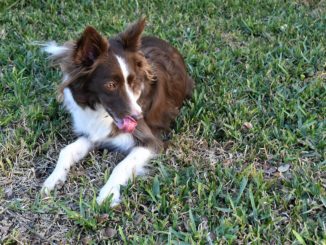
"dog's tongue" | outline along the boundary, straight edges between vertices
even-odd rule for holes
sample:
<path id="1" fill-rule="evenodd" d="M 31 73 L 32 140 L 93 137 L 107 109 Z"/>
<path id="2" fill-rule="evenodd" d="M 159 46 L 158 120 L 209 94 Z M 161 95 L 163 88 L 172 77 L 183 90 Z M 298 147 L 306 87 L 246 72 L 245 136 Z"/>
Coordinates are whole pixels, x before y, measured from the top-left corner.
<path id="1" fill-rule="evenodd" d="M 133 118 L 129 116 L 128 116 L 124 118 L 123 117 L 123 122 L 118 124 L 117 125 L 119 129 L 125 132 L 132 133 L 135 129 L 137 125 L 137 121 Z"/>

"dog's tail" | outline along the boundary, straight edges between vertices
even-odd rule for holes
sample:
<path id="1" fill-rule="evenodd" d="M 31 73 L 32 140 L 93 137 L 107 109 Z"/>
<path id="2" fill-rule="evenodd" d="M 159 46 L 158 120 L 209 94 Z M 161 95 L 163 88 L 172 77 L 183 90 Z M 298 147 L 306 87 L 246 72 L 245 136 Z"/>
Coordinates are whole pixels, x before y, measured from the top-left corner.
<path id="1" fill-rule="evenodd" d="M 47 52 L 45 53 L 49 54 L 49 58 L 56 64 L 60 65 L 61 66 L 62 64 L 67 62 L 71 55 L 73 50 L 74 44 L 73 42 L 67 42 L 63 44 L 65 45 L 59 45 L 54 41 L 53 41 L 45 43 L 39 45 L 42 46 L 42 51 Z"/>
<path id="2" fill-rule="evenodd" d="M 65 46 L 61 46 L 57 45 L 57 43 L 53 41 L 43 44 L 40 44 L 43 46 L 42 50 L 47 53 L 50 54 L 50 57 L 55 59 L 62 56 L 68 52 L 70 51 L 69 47 Z"/>
<path id="3" fill-rule="evenodd" d="M 51 42 L 44 43 L 40 43 L 38 42 L 33 44 L 42 46 L 41 50 L 49 55 L 49 58 L 54 66 L 59 66 L 64 74 L 63 79 L 58 88 L 58 100 L 60 101 L 62 100 L 63 90 L 66 87 L 71 83 L 80 72 L 76 68 L 73 63 L 72 60 L 72 56 L 74 49 L 75 45 L 74 42 L 67 42 L 62 45 L 58 45 L 55 41 L 51 41 Z"/>

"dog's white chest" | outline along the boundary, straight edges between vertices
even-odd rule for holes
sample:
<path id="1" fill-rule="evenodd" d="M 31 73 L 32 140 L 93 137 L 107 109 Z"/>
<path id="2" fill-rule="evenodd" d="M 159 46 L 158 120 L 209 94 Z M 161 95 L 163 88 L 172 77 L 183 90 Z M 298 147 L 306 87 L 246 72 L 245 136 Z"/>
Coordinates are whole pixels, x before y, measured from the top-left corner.
<path id="1" fill-rule="evenodd" d="M 83 108 L 78 105 L 75 101 L 73 97 L 69 88 L 64 88 L 64 105 L 72 115 L 74 130 L 77 133 L 85 135 L 93 142 L 99 142 L 104 141 L 110 133 L 112 129 L 113 120 L 101 105 L 97 105 L 95 110 L 88 108 Z"/>

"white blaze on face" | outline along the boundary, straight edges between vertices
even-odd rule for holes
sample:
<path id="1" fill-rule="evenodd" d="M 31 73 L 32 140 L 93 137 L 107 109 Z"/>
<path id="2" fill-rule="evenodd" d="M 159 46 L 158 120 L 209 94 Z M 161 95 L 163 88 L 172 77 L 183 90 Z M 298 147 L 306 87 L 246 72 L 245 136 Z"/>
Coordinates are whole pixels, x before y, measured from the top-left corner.
<path id="1" fill-rule="evenodd" d="M 137 115 L 141 114 L 142 111 L 140 106 L 138 105 L 137 101 L 139 97 L 140 93 L 138 96 L 134 94 L 128 83 L 127 79 L 129 75 L 129 72 L 127 64 L 124 59 L 119 56 L 116 56 L 117 59 L 121 69 L 124 79 L 125 84 L 126 92 L 129 98 L 130 104 L 131 102 L 130 108 L 131 106 L 131 113 Z"/>

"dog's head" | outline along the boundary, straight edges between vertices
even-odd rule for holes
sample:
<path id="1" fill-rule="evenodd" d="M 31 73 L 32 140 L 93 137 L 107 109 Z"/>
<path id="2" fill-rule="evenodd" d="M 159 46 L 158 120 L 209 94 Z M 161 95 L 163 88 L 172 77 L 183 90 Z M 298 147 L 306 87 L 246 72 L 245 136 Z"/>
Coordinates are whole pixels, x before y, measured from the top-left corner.
<path id="1" fill-rule="evenodd" d="M 80 38 L 75 42 L 64 45 L 65 50 L 55 57 L 60 65 L 67 80 L 62 84 L 62 88 L 69 87 L 77 103 L 95 108 L 96 104 L 101 104 L 114 120 L 120 128 L 125 118 L 132 118 L 136 120 L 142 117 L 142 110 L 140 106 L 137 102 L 144 87 L 144 83 L 150 79 L 151 75 L 151 69 L 140 49 L 141 45 L 141 35 L 145 26 L 145 19 L 143 18 L 128 27 L 125 31 L 121 33 L 116 37 L 109 40 L 103 37 L 92 27 L 87 27 Z"/>

